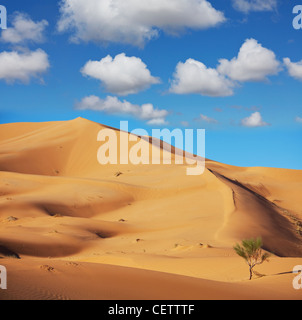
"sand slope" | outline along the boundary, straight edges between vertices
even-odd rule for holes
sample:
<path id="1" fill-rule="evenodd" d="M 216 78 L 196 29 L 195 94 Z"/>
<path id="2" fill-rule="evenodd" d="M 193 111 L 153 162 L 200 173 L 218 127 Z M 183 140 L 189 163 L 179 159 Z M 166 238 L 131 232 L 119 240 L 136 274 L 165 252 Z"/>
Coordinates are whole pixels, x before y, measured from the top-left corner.
<path id="1" fill-rule="evenodd" d="M 299 293 L 292 288 L 293 274 L 289 273 L 295 265 L 302 264 L 302 171 L 264 168 L 242 168 L 230 166 L 207 160 L 205 173 L 200 176 L 186 176 L 186 165 L 100 165 L 97 160 L 97 151 L 101 144 L 97 140 L 98 132 L 105 126 L 80 118 L 66 122 L 0 124 L 0 258 L 0 264 L 8 266 L 11 284 L 6 292 L 0 292 L 1 299 L 139 299 L 171 299 L 258 298 L 265 299 L 300 298 Z M 237 257 L 232 249 L 233 245 L 243 238 L 262 236 L 265 249 L 275 255 L 270 263 L 259 267 L 257 271 L 265 273 L 265 277 L 247 282 L 248 271 L 244 261 Z M 78 265 L 82 266 L 81 276 L 83 280 L 73 284 L 72 279 L 77 276 Z M 161 146 L 160 159 L 170 156 L 170 152 Z M 129 138 L 127 133 L 116 131 L 118 137 Z M 150 148 L 149 139 L 140 139 L 141 143 Z M 154 283 L 154 289 L 147 290 L 145 284 Z M 31 271 L 34 275 L 30 284 L 27 276 Z M 172 159 L 176 158 L 177 150 L 172 149 Z M 80 287 L 89 282 L 89 290 Z M 175 291 L 175 284 L 184 290 Z M 51 270 L 43 268 L 46 264 Z"/>

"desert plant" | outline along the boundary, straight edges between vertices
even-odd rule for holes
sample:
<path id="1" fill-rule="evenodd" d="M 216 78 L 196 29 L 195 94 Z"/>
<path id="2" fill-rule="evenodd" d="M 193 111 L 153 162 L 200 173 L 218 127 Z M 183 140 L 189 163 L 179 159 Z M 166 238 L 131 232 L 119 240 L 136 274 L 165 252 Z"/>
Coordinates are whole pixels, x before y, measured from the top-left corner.
<path id="1" fill-rule="evenodd" d="M 257 239 L 251 239 L 243 240 L 242 242 L 242 246 L 238 244 L 237 243 L 234 247 L 235 252 L 241 257 L 245 259 L 249 267 L 250 276 L 250 280 L 252 279 L 253 273 L 253 268 L 257 265 L 259 265 L 266 261 L 268 262 L 269 260 L 270 254 L 268 253 L 264 253 L 261 248 L 263 244 L 262 240 L 259 236 Z"/>

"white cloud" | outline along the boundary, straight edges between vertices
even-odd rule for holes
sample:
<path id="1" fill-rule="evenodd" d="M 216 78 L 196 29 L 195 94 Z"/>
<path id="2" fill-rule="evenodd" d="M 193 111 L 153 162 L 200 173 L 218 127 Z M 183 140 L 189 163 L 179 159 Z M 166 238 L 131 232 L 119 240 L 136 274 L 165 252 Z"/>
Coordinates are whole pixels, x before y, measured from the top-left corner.
<path id="1" fill-rule="evenodd" d="M 28 83 L 32 77 L 39 77 L 43 73 L 47 71 L 49 67 L 48 55 L 42 50 L 38 49 L 39 50 L 20 53 L 16 51 L 7 52 L 5 51 L 0 53 L 0 79 L 4 80 L 8 83 L 12 83 L 18 80 L 24 83 Z"/>
<path id="2" fill-rule="evenodd" d="M 21 13 L 16 13 L 12 21 L 12 27 L 6 29 L 2 31 L 1 37 L 1 41 L 14 44 L 18 44 L 28 42 L 37 42 L 39 43 L 44 41 L 44 30 L 48 25 L 48 21 L 44 20 L 37 22 L 33 22 L 28 15 Z"/>
<path id="3" fill-rule="evenodd" d="M 201 120 L 211 124 L 217 124 L 218 122 L 216 119 L 208 117 L 208 116 L 201 114 L 200 117 Z"/>
<path id="4" fill-rule="evenodd" d="M 250 127 L 260 127 L 269 126 L 269 124 L 263 121 L 261 114 L 259 112 L 255 112 L 250 116 L 242 120 L 241 123 L 243 126 Z"/>
<path id="5" fill-rule="evenodd" d="M 220 64 L 217 69 L 220 73 L 226 75 L 231 79 L 237 81 L 243 82 L 254 81 L 262 81 L 267 80 L 268 75 L 276 75 L 280 70 L 280 62 L 277 60 L 274 52 L 270 50 L 265 48 L 254 39 L 247 39 L 240 49 L 238 56 L 229 61 L 230 60 L 224 59 L 219 60 Z"/>
<path id="6" fill-rule="evenodd" d="M 178 94 L 201 94 L 201 95 L 217 97 L 220 96 L 229 96 L 233 94 L 234 83 L 226 78 L 222 75 L 215 69 L 208 68 L 202 63 L 193 59 L 188 59 L 185 63 L 179 62 L 176 69 L 170 90 L 170 92 Z"/>
<path id="7" fill-rule="evenodd" d="M 270 11 L 274 10 L 277 6 L 277 0 L 233 0 L 233 7 L 237 10 L 246 13 L 248 13 L 252 11 Z"/>
<path id="8" fill-rule="evenodd" d="M 58 28 L 59 32 L 70 31 L 74 32 L 71 40 L 76 42 L 83 41 L 85 42 L 92 41 L 99 43 L 116 42 L 126 43 L 141 46 L 151 39 L 158 36 L 160 30 L 165 31 L 163 32 L 176 34 L 186 29 L 204 29 L 213 27 L 225 21 L 224 14 L 216 9 L 206 0 L 102 0 L 62 0 L 60 10 L 61 16 L 58 23 Z"/>
<path id="9" fill-rule="evenodd" d="M 184 127 L 189 127 L 189 122 L 187 121 L 181 121 L 180 124 Z"/>
<path id="10" fill-rule="evenodd" d="M 80 102 L 76 104 L 76 109 L 81 110 L 90 110 L 104 112 L 110 114 L 123 114 L 133 116 L 141 120 L 147 121 L 148 124 L 158 125 L 162 125 L 166 123 L 165 119 L 169 112 L 165 110 L 155 109 L 152 104 L 145 104 L 141 106 L 133 104 L 125 100 L 121 101 L 116 97 L 109 96 L 105 99 L 101 99 L 96 96 L 89 96 L 84 98 Z"/>
<path id="11" fill-rule="evenodd" d="M 281 63 L 277 60 L 273 51 L 265 48 L 254 39 L 247 39 L 243 44 L 240 49 L 238 56 L 229 61 L 226 59 L 220 59 L 217 68 L 209 68 L 202 63 L 193 59 L 188 59 L 185 63 L 179 62 L 173 77 L 170 92 L 178 94 L 198 94 L 215 97 L 224 96 L 230 96 L 234 94 L 234 88 L 240 85 L 240 82 L 247 82 L 266 81 L 268 76 L 278 74 L 281 69 Z"/>
<path id="12" fill-rule="evenodd" d="M 297 116 L 295 120 L 297 121 L 295 122 L 302 123 L 302 118 Z"/>
<path id="13" fill-rule="evenodd" d="M 288 58 L 284 58 L 284 63 L 287 68 L 290 75 L 291 76 L 294 78 L 299 80 L 302 81 L 302 60 L 298 62 L 295 63 L 293 62 Z"/>
<path id="14" fill-rule="evenodd" d="M 124 53 L 117 55 L 114 59 L 109 55 L 99 61 L 88 61 L 81 71 L 84 76 L 88 76 L 100 80 L 108 92 L 120 95 L 125 95 L 137 93 L 142 90 L 146 89 L 152 85 L 160 82 L 159 79 L 152 76 L 145 63 L 143 63 L 141 59 L 136 57 L 127 57 Z"/>

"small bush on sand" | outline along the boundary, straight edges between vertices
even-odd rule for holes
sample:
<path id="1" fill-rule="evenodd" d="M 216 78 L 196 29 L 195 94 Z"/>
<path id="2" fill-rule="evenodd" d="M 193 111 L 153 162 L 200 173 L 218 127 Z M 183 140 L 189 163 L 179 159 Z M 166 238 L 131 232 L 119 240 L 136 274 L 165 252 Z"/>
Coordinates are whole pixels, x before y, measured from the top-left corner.
<path id="1" fill-rule="evenodd" d="M 266 261 L 268 262 L 269 260 L 270 254 L 266 253 L 263 252 L 261 248 L 263 244 L 261 239 L 260 237 L 256 239 L 250 239 L 244 240 L 242 241 L 242 245 L 236 244 L 234 247 L 235 252 L 241 257 L 244 258 L 247 263 L 249 267 L 250 275 L 250 280 L 252 279 L 253 273 L 253 268 L 257 265 L 259 265 Z"/>

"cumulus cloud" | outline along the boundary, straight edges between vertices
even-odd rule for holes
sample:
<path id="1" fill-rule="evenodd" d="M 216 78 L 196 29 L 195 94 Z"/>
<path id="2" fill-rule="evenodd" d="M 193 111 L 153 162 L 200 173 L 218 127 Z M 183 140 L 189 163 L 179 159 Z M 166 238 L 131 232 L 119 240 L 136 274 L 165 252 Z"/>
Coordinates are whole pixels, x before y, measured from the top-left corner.
<path id="1" fill-rule="evenodd" d="M 38 22 L 34 22 L 29 16 L 23 13 L 16 13 L 12 21 L 12 27 L 6 29 L 2 31 L 1 37 L 1 41 L 13 44 L 22 44 L 26 42 L 31 42 L 40 43 L 44 41 L 44 30 L 48 25 L 48 21 L 44 20 Z"/>
<path id="2" fill-rule="evenodd" d="M 269 126 L 269 124 L 263 121 L 262 116 L 260 113 L 261 112 L 255 112 L 250 116 L 242 120 L 241 123 L 244 126 L 253 128 L 254 127 L 260 127 Z"/>
<path id="3" fill-rule="evenodd" d="M 267 77 L 271 75 L 276 75 L 280 70 L 280 62 L 277 60 L 274 52 L 266 48 L 265 48 L 254 39 L 247 39 L 244 43 L 240 49 L 238 56 L 229 61 L 226 59 L 222 59 L 219 61 L 220 63 L 217 69 L 220 73 L 227 76 L 231 79 L 236 81 L 245 82 L 251 81 L 251 82 L 267 80 Z"/>
<path id="4" fill-rule="evenodd" d="M 43 73 L 47 71 L 49 66 L 48 56 L 43 50 L 39 49 L 35 51 L 24 52 L 20 53 L 16 51 L 9 52 L 5 51 L 0 53 L 0 79 L 4 80 L 8 83 L 13 83 L 16 81 L 20 81 L 24 83 L 29 83 L 31 78 L 37 78 Z"/>
<path id="5" fill-rule="evenodd" d="M 206 0 L 102 0 L 61 0 L 60 10 L 61 14 L 58 24 L 58 29 L 60 32 L 73 31 L 72 41 L 78 42 L 82 41 L 86 42 L 91 41 L 99 43 L 114 42 L 118 42 L 142 46 L 151 39 L 158 36 L 160 29 L 167 33 L 177 34 L 186 29 L 204 29 L 213 27 L 225 21 L 224 14 L 216 9 Z"/>
<path id="6" fill-rule="evenodd" d="M 302 117 L 298 117 L 298 115 L 295 120 L 297 121 L 295 122 L 302 123 Z"/>
<path id="7" fill-rule="evenodd" d="M 185 63 L 179 62 L 173 77 L 170 92 L 178 94 L 191 94 L 195 93 L 207 96 L 217 97 L 222 96 L 230 96 L 234 94 L 234 88 L 238 86 L 243 82 L 254 82 L 267 80 L 268 76 L 278 74 L 281 69 L 281 63 L 277 60 L 274 52 L 265 48 L 254 39 L 247 39 L 241 47 L 237 57 L 235 57 L 231 60 L 224 59 L 220 59 L 217 68 L 209 68 L 201 62 L 189 58 Z"/>
<path id="8" fill-rule="evenodd" d="M 302 81 L 302 60 L 298 62 L 295 63 L 293 62 L 288 58 L 284 58 L 284 63 L 287 68 L 289 75 L 298 80 Z"/>
<path id="9" fill-rule="evenodd" d="M 185 63 L 179 62 L 176 69 L 170 90 L 170 92 L 178 94 L 198 94 L 215 97 L 222 96 L 229 96 L 233 94 L 234 83 L 219 73 L 216 69 L 208 68 L 201 62 L 197 61 L 193 59 L 188 59 Z"/>
<path id="10" fill-rule="evenodd" d="M 274 10 L 277 6 L 277 0 L 233 0 L 233 7 L 237 10 L 246 13 L 248 13 L 252 11 L 270 11 Z"/>
<path id="11" fill-rule="evenodd" d="M 125 95 L 137 93 L 142 90 L 146 89 L 152 85 L 160 82 L 159 79 L 152 76 L 146 65 L 140 58 L 134 57 L 128 57 L 123 53 L 116 56 L 114 59 L 109 55 L 99 61 L 88 61 L 81 70 L 82 74 L 96 79 L 100 80 L 107 91 L 114 94 Z"/>
<path id="12" fill-rule="evenodd" d="M 151 104 L 144 104 L 141 106 L 133 104 L 125 100 L 121 101 L 116 97 L 109 96 L 105 99 L 101 99 L 98 97 L 93 95 L 84 98 L 76 104 L 76 109 L 81 110 L 91 110 L 95 111 L 104 112 L 108 114 L 123 114 L 133 116 L 141 120 L 147 121 L 148 124 L 152 125 L 161 125 L 166 124 L 166 119 L 165 119 L 168 114 L 168 110 L 163 110 L 157 109 Z"/>

